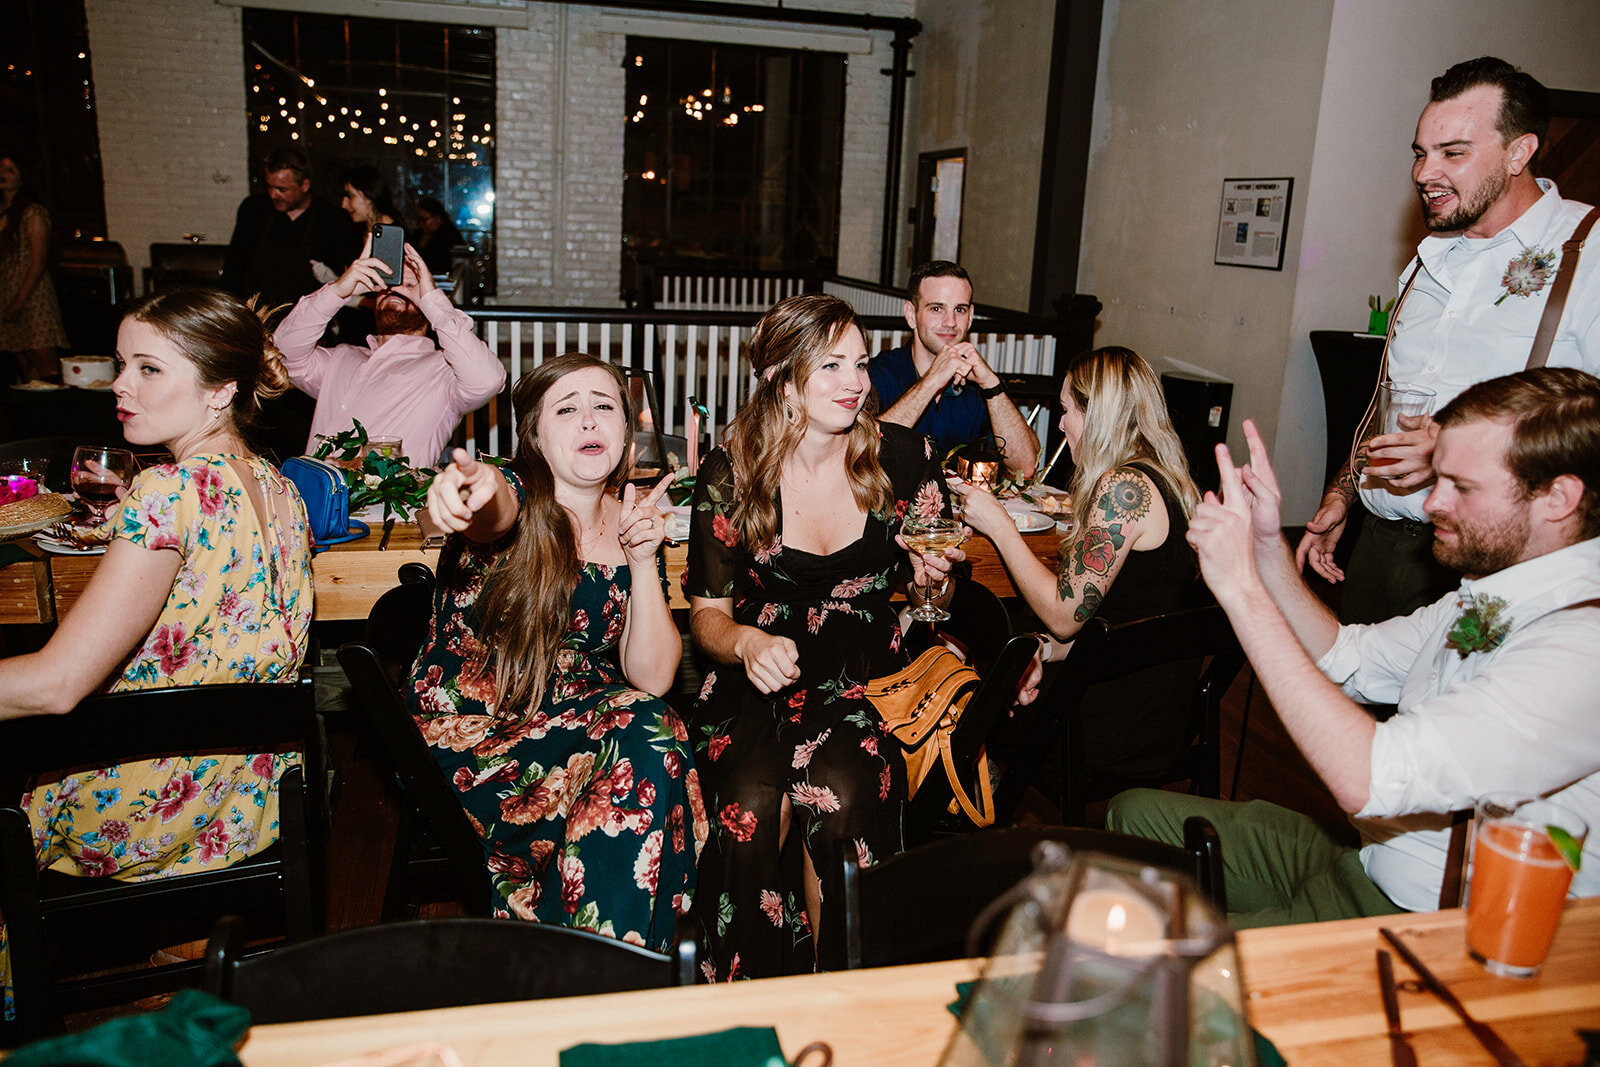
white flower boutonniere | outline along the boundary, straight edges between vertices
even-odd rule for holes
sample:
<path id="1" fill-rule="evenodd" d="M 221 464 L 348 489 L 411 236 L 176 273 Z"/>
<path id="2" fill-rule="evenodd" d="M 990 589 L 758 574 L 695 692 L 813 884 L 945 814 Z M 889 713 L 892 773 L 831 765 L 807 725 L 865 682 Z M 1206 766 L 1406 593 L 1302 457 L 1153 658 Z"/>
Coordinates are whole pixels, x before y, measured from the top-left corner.
<path id="1" fill-rule="evenodd" d="M 1502 616 L 1508 605 L 1504 599 L 1490 596 L 1468 597 L 1464 599 L 1461 614 L 1453 624 L 1447 636 L 1446 646 L 1455 649 L 1462 659 L 1475 652 L 1488 652 L 1497 647 L 1510 632 L 1511 620 Z"/>
<path id="2" fill-rule="evenodd" d="M 1554 277 L 1558 260 L 1557 250 L 1530 247 L 1510 261 L 1503 275 L 1501 284 L 1506 290 L 1495 302 L 1496 307 L 1509 296 L 1529 297 L 1538 292 Z"/>

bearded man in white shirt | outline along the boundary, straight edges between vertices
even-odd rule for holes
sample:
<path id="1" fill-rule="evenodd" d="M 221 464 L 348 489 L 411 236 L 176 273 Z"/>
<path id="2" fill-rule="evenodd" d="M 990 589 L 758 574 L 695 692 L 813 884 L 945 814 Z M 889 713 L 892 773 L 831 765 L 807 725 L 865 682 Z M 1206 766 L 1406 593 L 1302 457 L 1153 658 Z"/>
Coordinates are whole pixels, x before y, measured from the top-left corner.
<path id="1" fill-rule="evenodd" d="M 1550 110 L 1547 91 L 1537 80 L 1500 59 L 1485 57 L 1457 64 L 1435 80 L 1415 133 L 1412 177 L 1430 234 L 1401 276 L 1401 298 L 1388 355 L 1389 377 L 1398 384 L 1431 390 L 1436 410 L 1472 383 L 1524 369 L 1550 293 L 1563 246 L 1591 207 L 1561 198 L 1552 182 L 1534 177 L 1532 166 L 1546 137 Z M 1406 431 L 1372 438 L 1367 455 L 1393 462 L 1366 468 L 1364 482 L 1346 465 L 1330 485 L 1297 550 L 1297 559 L 1334 583 L 1346 579 L 1333 554 L 1357 498 L 1366 510 L 1339 608 L 1343 622 L 1375 622 L 1414 610 L 1448 591 L 1455 578 L 1430 558 L 1433 539 L 1425 504 L 1435 477 L 1431 459 L 1438 426 L 1426 416 L 1405 417 Z M 1577 367 L 1600 374 L 1600 254 L 1581 258 L 1548 357 L 1548 365 Z"/>
<path id="2" fill-rule="evenodd" d="M 1222 496 L 1207 495 L 1188 527 L 1205 579 L 1223 607 L 1285 728 L 1362 835 L 1361 850 L 1339 844 L 1309 818 L 1260 801 L 1240 804 L 1143 789 L 1114 797 L 1106 818 L 1108 828 L 1171 841 L 1181 840 L 1183 818 L 1198 813 L 1212 820 L 1221 835 L 1230 913 L 1238 926 L 1258 926 L 1436 908 L 1449 854 L 1451 815 L 1489 791 L 1546 795 L 1600 827 L 1600 717 L 1593 708 L 1600 685 L 1600 379 L 1572 368 L 1540 368 L 1473 385 L 1437 413 L 1436 486 L 1427 503 L 1438 562 L 1464 574 L 1459 590 L 1412 614 L 1374 625 L 1341 625 L 1305 585 L 1280 531 L 1279 490 L 1255 426 L 1245 423 L 1251 463 L 1236 471 L 1224 445 L 1218 448 Z M 1591 836 L 1573 894 L 1600 895 L 1600 834 Z M 1379 724 L 1355 700 L 1398 704 L 1398 715 Z M 1457 623 L 1474 616 L 1492 622 L 1474 637 Z"/>

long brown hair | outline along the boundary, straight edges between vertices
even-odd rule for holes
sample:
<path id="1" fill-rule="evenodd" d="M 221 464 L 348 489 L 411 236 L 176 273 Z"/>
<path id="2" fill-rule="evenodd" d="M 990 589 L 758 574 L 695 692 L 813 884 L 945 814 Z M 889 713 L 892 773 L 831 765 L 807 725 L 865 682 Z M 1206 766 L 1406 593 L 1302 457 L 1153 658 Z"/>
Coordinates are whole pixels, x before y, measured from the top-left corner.
<path id="1" fill-rule="evenodd" d="M 628 391 L 622 375 L 612 364 L 586 353 L 574 352 L 550 359 L 518 380 L 511 394 L 517 422 L 517 449 L 511 464 L 524 489 L 524 502 L 516 521 L 512 543 L 491 568 L 477 606 L 479 632 L 494 665 L 497 718 L 509 718 L 512 709 L 537 710 L 554 669 L 561 640 L 569 628 L 572 599 L 580 574 L 580 559 L 571 514 L 555 498 L 555 479 L 536 437 L 544 396 L 564 375 L 590 368 L 603 368 L 611 375 L 619 392 L 625 429 L 633 424 Z M 627 450 L 610 476 L 608 487 L 615 491 L 626 480 Z"/>
<path id="2" fill-rule="evenodd" d="M 851 305 L 839 298 L 819 292 L 785 298 L 763 315 L 751 335 L 748 353 L 757 382 L 750 398 L 730 422 L 724 441 L 738 490 L 731 523 L 747 548 L 754 548 L 770 543 L 778 531 L 776 501 L 783 460 L 799 445 L 807 427 L 805 413 L 785 398 L 785 386 L 791 383 L 802 395 L 813 373 L 825 362 L 847 329 L 861 329 Z M 885 512 L 892 504 L 894 490 L 878 459 L 877 399 L 873 392 L 866 393 L 848 439 L 845 461 L 856 504 L 867 512 Z"/>
<path id="3" fill-rule="evenodd" d="M 1090 516 L 1097 503 L 1093 493 L 1102 477 L 1113 469 L 1138 461 L 1150 469 L 1177 498 L 1185 517 L 1191 517 L 1200 499 L 1179 439 L 1170 421 L 1159 379 L 1143 358 L 1126 347 L 1107 346 L 1074 356 L 1064 371 L 1071 398 L 1085 420 L 1075 456 L 1076 468 L 1070 484 L 1076 528 L 1062 543 L 1062 560 L 1070 559 L 1078 543 L 1086 536 Z"/>

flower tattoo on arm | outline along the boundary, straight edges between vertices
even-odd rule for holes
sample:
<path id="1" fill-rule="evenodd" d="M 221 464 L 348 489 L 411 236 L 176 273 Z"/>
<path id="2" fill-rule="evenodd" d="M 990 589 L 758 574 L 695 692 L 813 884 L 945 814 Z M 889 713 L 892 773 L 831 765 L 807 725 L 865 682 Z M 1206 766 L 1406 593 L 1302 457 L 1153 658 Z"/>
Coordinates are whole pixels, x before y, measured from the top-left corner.
<path id="1" fill-rule="evenodd" d="M 1152 505 L 1151 483 L 1144 475 L 1131 468 L 1117 468 L 1100 481 L 1100 497 L 1095 502 L 1101 521 L 1092 521 L 1071 551 L 1070 558 L 1064 558 L 1058 572 L 1057 593 L 1061 601 L 1080 600 L 1073 617 L 1080 625 L 1094 615 L 1108 590 L 1118 558 L 1126 543 L 1125 525 L 1148 516 Z"/>

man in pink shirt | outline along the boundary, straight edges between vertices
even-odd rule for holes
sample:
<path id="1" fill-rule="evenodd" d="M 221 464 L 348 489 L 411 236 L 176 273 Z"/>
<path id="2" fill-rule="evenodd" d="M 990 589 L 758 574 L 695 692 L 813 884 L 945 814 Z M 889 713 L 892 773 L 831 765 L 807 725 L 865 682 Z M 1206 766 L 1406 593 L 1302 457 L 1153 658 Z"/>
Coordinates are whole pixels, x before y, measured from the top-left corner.
<path id="1" fill-rule="evenodd" d="M 506 372 L 488 346 L 475 335 L 472 320 L 436 288 L 418 253 L 407 243 L 401 285 L 387 287 L 381 279 L 386 264 L 369 254 L 371 245 L 337 280 L 302 298 L 279 326 L 274 337 L 293 385 L 317 400 L 311 427 L 312 438 L 344 432 L 359 420 L 370 436 L 400 437 L 404 452 L 414 466 L 431 465 L 438 459 L 461 417 L 494 397 L 504 387 Z M 376 335 L 368 338 L 369 348 L 346 343 L 327 349 L 317 344 L 331 318 L 351 297 L 376 292 Z M 438 347 L 426 336 L 430 325 L 439 339 Z"/>

